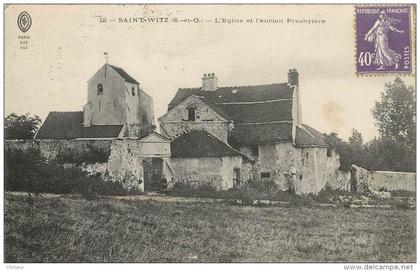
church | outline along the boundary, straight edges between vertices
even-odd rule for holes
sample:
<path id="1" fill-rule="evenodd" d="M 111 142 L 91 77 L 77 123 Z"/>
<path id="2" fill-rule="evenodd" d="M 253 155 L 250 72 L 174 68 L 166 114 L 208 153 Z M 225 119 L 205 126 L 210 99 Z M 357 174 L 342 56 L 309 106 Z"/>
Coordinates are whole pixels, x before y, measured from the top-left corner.
<path id="1" fill-rule="evenodd" d="M 95 138 L 111 139 L 125 137 L 139 138 L 149 134 L 153 131 L 154 127 L 153 104 L 153 99 L 142 89 L 137 81 L 121 68 L 109 64 L 105 64 L 99 69 L 87 83 L 87 102 L 83 107 L 83 111 L 69 112 L 50 112 L 46 119 L 35 136 L 35 139 L 72 139 Z"/>
<path id="2" fill-rule="evenodd" d="M 96 141 L 101 140 L 110 140 L 110 152 L 105 171 L 115 180 L 126 180 L 127 173 L 132 177 L 127 186 L 146 191 L 154 191 L 161 179 L 167 180 L 169 189 L 176 182 L 210 183 L 221 189 L 228 189 L 250 180 L 273 180 L 284 190 L 294 191 L 298 193 L 317 193 L 330 181 L 339 176 L 339 157 L 328 146 L 321 133 L 302 122 L 299 81 L 299 72 L 295 69 L 290 69 L 287 75 L 287 82 L 252 86 L 218 86 L 218 79 L 214 73 L 206 73 L 201 79 L 201 87 L 179 89 L 168 105 L 168 112 L 158 119 L 159 134 L 154 123 L 153 100 L 140 86 L 139 82 L 121 68 L 105 63 L 87 83 L 87 101 L 81 112 L 51 112 L 35 136 L 36 140 Z"/>

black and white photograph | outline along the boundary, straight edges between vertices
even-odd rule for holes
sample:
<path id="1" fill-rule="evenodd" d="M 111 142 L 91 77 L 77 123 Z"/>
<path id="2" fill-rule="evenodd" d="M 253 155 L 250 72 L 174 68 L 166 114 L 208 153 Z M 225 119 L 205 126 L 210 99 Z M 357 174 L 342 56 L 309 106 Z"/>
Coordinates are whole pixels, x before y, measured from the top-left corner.
<path id="1" fill-rule="evenodd" d="M 123 267 L 147 268 L 144 263 L 275 263 L 285 270 L 313 270 L 416 270 L 416 4 L 354 3 L 354 4 L 126 4 L 4 4 L 4 44 L 3 229 L 3 266 L 9 270 L 45 270 L 52 263 L 129 264 Z M 89 265 L 86 270 L 99 269 L 99 265 Z M 321 269 L 315 269 L 315 263 L 322 263 Z"/>

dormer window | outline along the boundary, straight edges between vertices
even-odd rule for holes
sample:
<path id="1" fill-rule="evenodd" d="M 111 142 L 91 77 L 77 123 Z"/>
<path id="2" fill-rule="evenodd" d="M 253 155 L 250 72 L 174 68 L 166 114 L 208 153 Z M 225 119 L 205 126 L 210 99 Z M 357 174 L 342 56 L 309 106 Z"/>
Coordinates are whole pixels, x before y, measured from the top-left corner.
<path id="1" fill-rule="evenodd" d="M 195 121 L 196 116 L 195 113 L 195 108 L 187 108 L 188 112 L 188 121 Z"/>
<path id="2" fill-rule="evenodd" d="M 135 96 L 135 88 L 133 87 L 131 88 L 132 92 L 132 96 Z"/>
<path id="3" fill-rule="evenodd" d="M 103 93 L 103 85 L 102 84 L 98 84 L 97 87 L 97 95 L 102 95 Z"/>

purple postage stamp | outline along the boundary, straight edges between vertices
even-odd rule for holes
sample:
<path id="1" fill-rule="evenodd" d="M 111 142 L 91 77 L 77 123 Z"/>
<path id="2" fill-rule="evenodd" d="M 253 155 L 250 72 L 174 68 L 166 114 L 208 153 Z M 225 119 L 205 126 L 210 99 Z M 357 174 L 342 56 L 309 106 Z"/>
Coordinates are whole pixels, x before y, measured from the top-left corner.
<path id="1" fill-rule="evenodd" d="M 410 73 L 412 70 L 412 58 L 411 27 L 411 8 L 409 5 L 403 6 L 382 6 L 356 6 L 356 44 L 357 48 L 356 63 L 356 70 L 358 74 L 381 73 Z"/>

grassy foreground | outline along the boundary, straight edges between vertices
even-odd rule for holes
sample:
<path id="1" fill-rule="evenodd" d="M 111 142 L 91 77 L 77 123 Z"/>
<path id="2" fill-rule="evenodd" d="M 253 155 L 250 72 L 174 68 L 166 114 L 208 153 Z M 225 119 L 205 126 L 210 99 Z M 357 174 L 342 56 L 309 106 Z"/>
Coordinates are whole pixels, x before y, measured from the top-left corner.
<path id="1" fill-rule="evenodd" d="M 76 196 L 68 196 L 36 198 L 34 202 L 28 201 L 27 196 L 5 194 L 5 262 L 145 262 L 414 262 L 416 245 L 415 210 L 367 208 L 352 208 L 254 207 L 236 206 L 225 203 L 161 202 L 154 200 L 129 201 L 103 198 L 95 200 L 86 200 Z"/>

